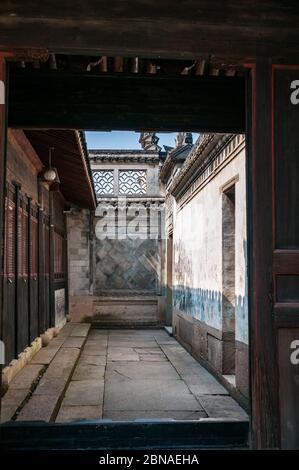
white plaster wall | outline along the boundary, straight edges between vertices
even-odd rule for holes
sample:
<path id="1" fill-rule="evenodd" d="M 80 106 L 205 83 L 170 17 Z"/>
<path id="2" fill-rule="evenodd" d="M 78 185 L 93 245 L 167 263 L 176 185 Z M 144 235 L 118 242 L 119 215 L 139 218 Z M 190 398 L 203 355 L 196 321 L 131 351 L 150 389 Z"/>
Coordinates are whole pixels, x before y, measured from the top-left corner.
<path id="1" fill-rule="evenodd" d="M 246 193 L 245 151 L 244 149 L 230 162 L 180 210 L 175 209 L 174 238 L 174 310 L 191 315 L 212 327 L 222 330 L 222 308 L 221 304 L 222 278 L 222 192 L 221 188 L 234 177 L 238 177 L 236 184 L 236 261 L 236 277 L 235 281 L 236 301 L 236 339 L 248 344 L 247 281 L 246 266 Z"/>

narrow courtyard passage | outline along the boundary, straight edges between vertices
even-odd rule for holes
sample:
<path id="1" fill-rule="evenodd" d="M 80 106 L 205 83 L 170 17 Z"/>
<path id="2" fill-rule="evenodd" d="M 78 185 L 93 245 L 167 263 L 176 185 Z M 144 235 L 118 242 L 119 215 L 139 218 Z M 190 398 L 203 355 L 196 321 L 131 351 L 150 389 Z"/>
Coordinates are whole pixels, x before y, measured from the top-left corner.
<path id="1" fill-rule="evenodd" d="M 13 380 L 7 392 L 3 398 L 1 420 L 32 421 L 70 422 L 81 420 L 109 419 L 115 421 L 132 421 L 138 419 L 159 419 L 194 420 L 209 418 L 246 420 L 248 416 L 221 384 L 205 369 L 173 338 L 168 335 L 164 329 L 113 329 L 109 330 L 93 329 L 87 324 L 68 323 L 46 348 L 41 349 Z"/>

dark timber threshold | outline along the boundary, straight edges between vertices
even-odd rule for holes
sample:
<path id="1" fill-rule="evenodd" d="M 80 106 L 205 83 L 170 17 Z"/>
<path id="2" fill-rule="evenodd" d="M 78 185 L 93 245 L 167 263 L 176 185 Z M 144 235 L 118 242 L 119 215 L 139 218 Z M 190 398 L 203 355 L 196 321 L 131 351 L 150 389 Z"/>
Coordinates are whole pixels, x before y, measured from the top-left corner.
<path id="1" fill-rule="evenodd" d="M 0 450 L 81 450 L 154 449 L 176 449 L 247 448 L 249 423 L 245 421 L 223 421 L 207 420 L 183 422 L 156 421 L 114 422 L 103 420 L 67 424 L 36 422 L 18 422 L 4 424 L 0 426 L 1 441 Z"/>

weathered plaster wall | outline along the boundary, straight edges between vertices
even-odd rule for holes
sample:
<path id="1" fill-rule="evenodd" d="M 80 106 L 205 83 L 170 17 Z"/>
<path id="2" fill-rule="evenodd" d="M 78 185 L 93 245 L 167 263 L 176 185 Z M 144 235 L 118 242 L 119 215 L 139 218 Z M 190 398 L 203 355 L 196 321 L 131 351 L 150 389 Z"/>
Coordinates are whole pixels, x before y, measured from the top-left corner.
<path id="1" fill-rule="evenodd" d="M 246 269 L 246 204 L 245 181 L 245 152 L 244 150 L 236 157 L 196 195 L 182 209 L 177 211 L 174 229 L 174 308 L 178 311 L 192 316 L 212 327 L 221 330 L 222 326 L 222 188 L 232 177 L 237 177 L 236 190 L 236 277 L 235 283 L 237 316 L 236 329 L 236 339 L 248 343 L 247 310 L 247 303 L 245 299 L 247 292 Z"/>
<path id="2" fill-rule="evenodd" d="M 233 154 L 224 160 L 220 165 L 195 192 L 190 191 L 190 195 L 180 207 L 180 199 L 174 205 L 174 236 L 173 307 L 175 332 L 187 348 L 221 374 L 227 373 L 227 356 L 235 353 L 236 386 L 244 396 L 248 396 L 248 320 L 247 291 L 246 190 L 245 149 L 243 144 L 237 154 Z M 223 319 L 223 266 L 222 237 L 223 191 L 235 177 L 235 335 L 226 331 Z"/>

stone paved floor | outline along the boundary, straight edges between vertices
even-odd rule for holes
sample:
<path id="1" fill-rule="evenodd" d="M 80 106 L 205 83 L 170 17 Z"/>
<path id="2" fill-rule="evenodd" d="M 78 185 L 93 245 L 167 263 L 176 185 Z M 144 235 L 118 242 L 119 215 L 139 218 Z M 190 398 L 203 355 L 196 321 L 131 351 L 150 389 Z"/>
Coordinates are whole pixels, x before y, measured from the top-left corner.
<path id="1" fill-rule="evenodd" d="M 191 420 L 205 418 L 220 418 L 247 419 L 247 415 L 242 409 L 229 395 L 226 389 L 183 348 L 175 339 L 170 337 L 163 329 L 125 330 L 89 330 L 89 325 L 79 324 L 67 324 L 58 337 L 53 340 L 46 348 L 42 349 L 14 380 L 2 403 L 2 422 L 12 418 L 19 421 L 38 420 L 67 422 L 84 419 L 133 420 L 138 419 L 164 419 Z"/>

